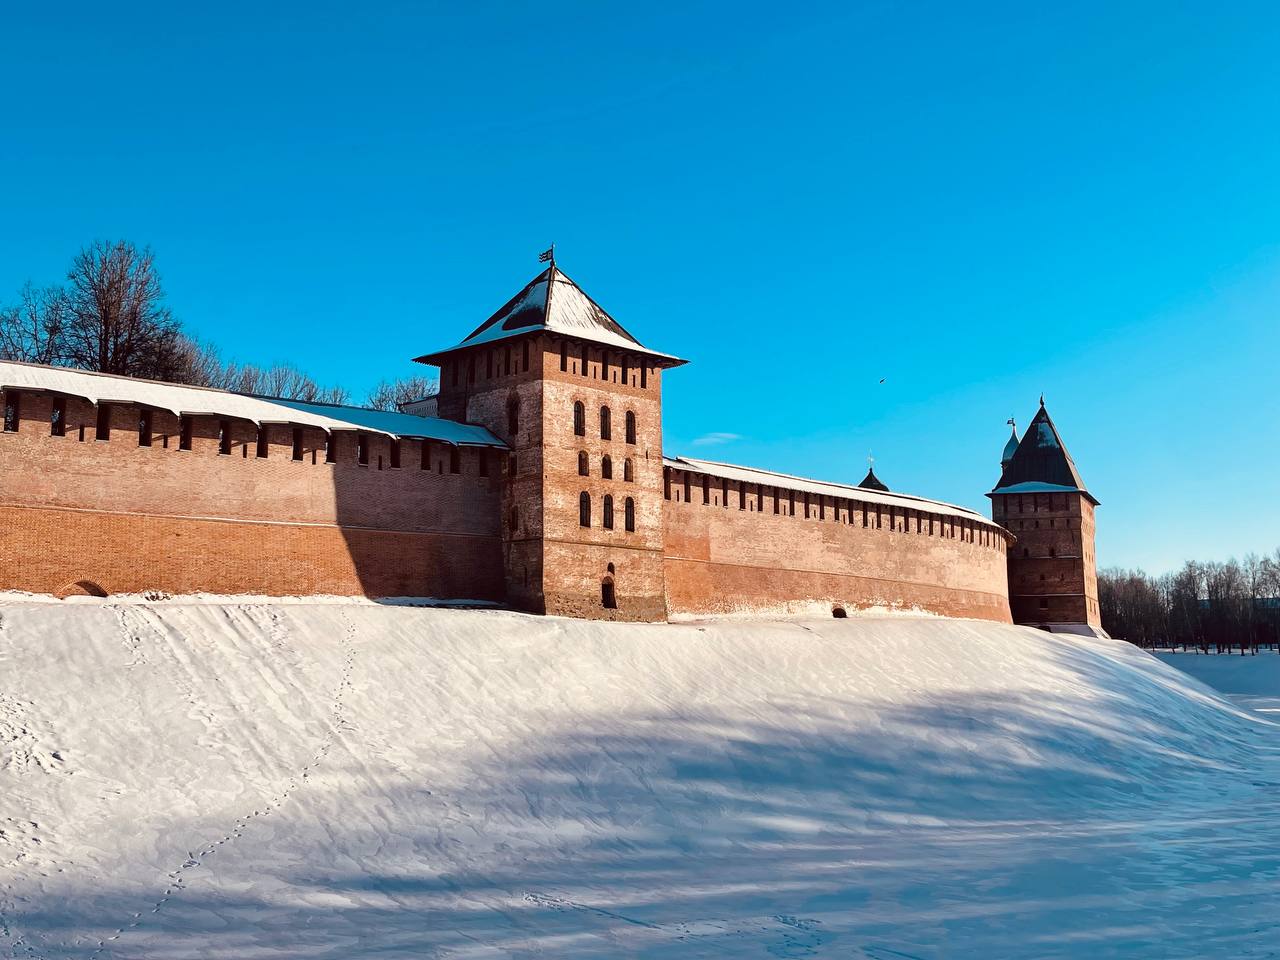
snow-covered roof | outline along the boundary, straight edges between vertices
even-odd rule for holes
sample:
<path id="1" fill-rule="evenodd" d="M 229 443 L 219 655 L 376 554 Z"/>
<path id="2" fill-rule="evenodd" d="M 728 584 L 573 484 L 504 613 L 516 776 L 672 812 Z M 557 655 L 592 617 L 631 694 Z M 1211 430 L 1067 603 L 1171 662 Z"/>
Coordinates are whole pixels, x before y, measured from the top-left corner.
<path id="1" fill-rule="evenodd" d="M 483 427 L 439 419 L 353 407 L 256 396 L 217 389 L 189 386 L 65 368 L 0 360 L 0 389 L 45 392 L 81 398 L 95 404 L 106 403 L 134 404 L 172 412 L 176 415 L 208 415 L 244 420 L 257 424 L 290 424 L 316 427 L 329 431 L 361 430 L 393 436 L 432 439 L 456 445 L 503 447 L 507 446 Z"/>
<path id="2" fill-rule="evenodd" d="M 544 331 L 655 357 L 664 367 L 686 363 L 682 359 L 646 348 L 584 292 L 554 264 L 537 276 L 512 299 L 457 345 L 416 358 L 418 362 L 433 363 L 443 356 L 454 351 L 485 345 L 534 332 Z"/>
<path id="3" fill-rule="evenodd" d="M 664 456 L 665 467 L 747 483 L 757 484 L 874 504 L 881 504 L 908 508 L 920 511 L 963 518 L 1005 532 L 1003 527 L 976 511 L 952 504 L 911 495 L 879 491 L 858 486 L 807 479 L 760 469 L 698 459 Z"/>
<path id="4" fill-rule="evenodd" d="M 991 493 L 1004 494 L 1059 493 L 1082 493 L 1087 495 L 1087 491 L 1078 487 L 1035 481 L 1028 481 L 997 488 Z"/>

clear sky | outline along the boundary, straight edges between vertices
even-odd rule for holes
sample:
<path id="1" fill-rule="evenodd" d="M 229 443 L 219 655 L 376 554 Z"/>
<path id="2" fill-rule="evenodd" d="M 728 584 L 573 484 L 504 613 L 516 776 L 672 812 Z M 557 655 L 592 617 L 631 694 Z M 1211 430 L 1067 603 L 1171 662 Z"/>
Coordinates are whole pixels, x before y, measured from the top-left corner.
<path id="1" fill-rule="evenodd" d="M 1189 557 L 1212 558 L 1280 547 L 1280 14 L 1273 4 L 608 4 L 224 4 L 20 4 L 6 10 L 0 30 L 0 300 L 11 300 L 24 280 L 58 281 L 76 249 L 95 238 L 125 238 L 154 247 L 173 307 L 189 328 L 238 360 L 291 363 L 360 395 L 379 379 L 414 373 L 409 357 L 456 342 L 537 273 L 536 255 L 554 239 L 561 267 L 647 345 L 693 361 L 666 378 L 666 449 L 833 480 L 859 481 L 869 450 L 889 486 L 985 509 L 1011 414 L 1025 426 L 1042 392 L 1099 508 L 1098 562 L 1164 571 Z"/>

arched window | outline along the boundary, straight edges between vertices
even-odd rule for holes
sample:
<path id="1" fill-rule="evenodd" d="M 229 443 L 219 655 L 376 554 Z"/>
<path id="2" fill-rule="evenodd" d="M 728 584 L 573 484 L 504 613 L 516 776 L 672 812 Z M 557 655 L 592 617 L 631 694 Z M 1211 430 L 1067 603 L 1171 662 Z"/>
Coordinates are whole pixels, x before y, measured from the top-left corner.
<path id="1" fill-rule="evenodd" d="M 635 525 L 635 507 L 633 498 L 627 497 L 624 503 L 624 523 L 626 532 L 634 532 L 636 528 Z"/>
<path id="2" fill-rule="evenodd" d="M 582 491 L 579 497 L 579 510 L 580 514 L 579 518 L 580 526 L 589 528 L 591 525 L 591 499 L 589 493 Z"/>
<path id="3" fill-rule="evenodd" d="M 507 429 L 509 434 L 513 437 L 519 433 L 519 411 L 520 405 L 518 397 L 513 396 L 509 399 L 507 407 Z"/>
<path id="4" fill-rule="evenodd" d="M 602 525 L 605 529 L 612 530 L 614 526 L 613 513 L 613 499 L 611 495 L 605 495 L 603 499 L 602 521 Z"/>
<path id="5" fill-rule="evenodd" d="M 607 454 L 601 458 L 601 479 L 612 480 L 612 464 L 611 459 Z"/>
<path id="6" fill-rule="evenodd" d="M 585 436 L 585 409 L 584 404 L 580 401 L 576 401 L 574 405 L 573 422 L 574 434 L 577 436 Z"/>
<path id="7" fill-rule="evenodd" d="M 625 425 L 625 439 L 627 444 L 634 444 L 637 442 L 636 437 L 636 417 L 633 411 L 629 410 L 626 412 Z"/>
<path id="8" fill-rule="evenodd" d="M 609 408 L 603 405 L 600 409 L 600 438 L 603 440 L 611 440 L 611 416 Z"/>
<path id="9" fill-rule="evenodd" d="M 634 482 L 634 473 L 632 460 L 628 457 L 624 462 L 624 473 L 623 478 L 625 482 Z M 666 478 L 668 485 L 669 483 L 669 477 Z"/>
<path id="10" fill-rule="evenodd" d="M 602 581 L 602 606 L 607 609 L 617 609 L 615 586 L 613 576 L 607 575 Z"/>
<path id="11" fill-rule="evenodd" d="M 589 466 L 588 455 L 584 450 L 578 453 L 578 474 L 581 476 L 589 476 Z"/>

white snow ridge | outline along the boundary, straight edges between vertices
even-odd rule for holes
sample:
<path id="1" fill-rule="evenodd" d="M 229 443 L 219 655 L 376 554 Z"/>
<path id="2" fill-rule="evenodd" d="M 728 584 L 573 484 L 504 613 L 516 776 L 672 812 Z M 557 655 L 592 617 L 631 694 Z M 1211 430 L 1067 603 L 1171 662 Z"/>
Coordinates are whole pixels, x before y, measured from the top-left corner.
<path id="1" fill-rule="evenodd" d="M 815 957 L 848 958 L 1263 957 L 1280 950 L 1280 741 L 1276 725 L 1127 645 L 970 621 L 900 618 L 664 625 L 601 624 L 496 612 L 306 603 L 56 604 L 0 602 L 0 956 L 29 958 L 388 958 Z"/>

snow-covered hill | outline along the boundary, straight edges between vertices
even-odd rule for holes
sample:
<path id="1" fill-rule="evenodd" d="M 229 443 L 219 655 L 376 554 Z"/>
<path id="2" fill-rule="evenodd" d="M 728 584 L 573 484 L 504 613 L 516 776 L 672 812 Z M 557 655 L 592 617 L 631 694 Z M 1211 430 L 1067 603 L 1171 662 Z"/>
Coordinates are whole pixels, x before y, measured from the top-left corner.
<path id="1" fill-rule="evenodd" d="M 1280 739 L 1275 725 L 1129 646 L 975 622 L 901 618 L 783 623 L 604 625 L 488 611 L 446 611 L 358 604 L 145 603 L 0 603 L 0 956 L 62 958 L 758 957 L 929 958 L 1274 956 L 1280 949 Z"/>

